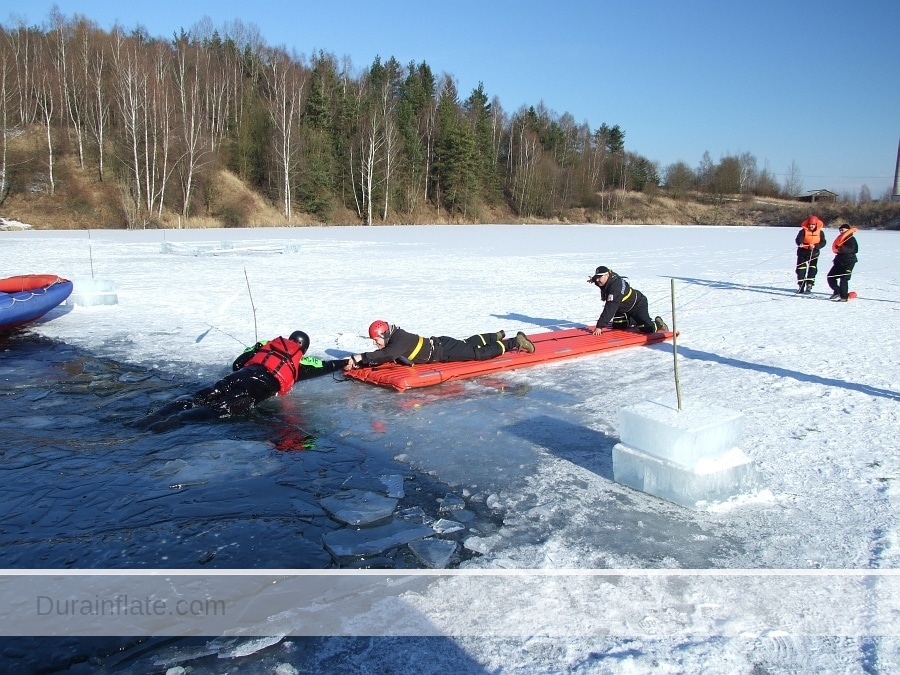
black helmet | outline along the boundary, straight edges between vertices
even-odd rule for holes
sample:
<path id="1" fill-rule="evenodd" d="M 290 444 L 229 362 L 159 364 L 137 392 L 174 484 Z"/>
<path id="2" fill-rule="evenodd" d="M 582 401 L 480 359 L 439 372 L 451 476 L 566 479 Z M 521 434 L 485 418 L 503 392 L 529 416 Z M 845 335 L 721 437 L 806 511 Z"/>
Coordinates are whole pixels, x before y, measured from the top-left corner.
<path id="1" fill-rule="evenodd" d="M 297 343 L 301 346 L 301 350 L 305 353 L 308 351 L 310 343 L 310 337 L 304 332 L 299 330 L 292 332 L 288 339 Z"/>

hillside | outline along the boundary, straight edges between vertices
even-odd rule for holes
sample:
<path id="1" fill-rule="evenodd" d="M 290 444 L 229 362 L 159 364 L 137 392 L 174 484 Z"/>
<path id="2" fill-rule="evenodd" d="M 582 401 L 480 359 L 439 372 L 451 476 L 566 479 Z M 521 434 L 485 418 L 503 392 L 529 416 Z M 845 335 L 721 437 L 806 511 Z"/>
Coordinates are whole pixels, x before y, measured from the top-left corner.
<path id="1" fill-rule="evenodd" d="M 677 199 L 670 197 L 664 188 L 655 188 L 642 192 L 598 194 L 596 201 L 605 207 L 569 209 L 553 219 L 523 218 L 507 208 L 482 208 L 475 218 L 448 217 L 447 210 L 421 205 L 414 214 L 390 214 L 387 221 L 374 224 L 509 223 L 554 223 L 665 224 L 795 226 L 812 212 L 818 213 L 830 227 L 840 222 L 849 222 L 861 228 L 900 229 L 900 202 L 841 203 L 814 205 L 794 201 L 739 195 L 719 196 L 696 193 Z M 95 173 L 80 169 L 72 154 L 65 155 L 54 163 L 52 189 L 48 175 L 45 149 L 40 148 L 40 136 L 29 134 L 13 138 L 9 193 L 0 205 L 0 218 L 29 224 L 36 229 L 125 229 L 129 220 L 125 205 L 128 200 L 121 184 L 112 177 L 101 182 Z M 283 226 L 287 223 L 278 206 L 251 189 L 231 172 L 219 168 L 204 187 L 201 212 L 184 221 L 176 211 L 163 207 L 161 215 L 151 226 L 166 228 L 247 227 Z M 295 211 L 289 226 L 326 225 L 359 225 L 363 222 L 352 210 L 335 209 L 326 220 Z"/>

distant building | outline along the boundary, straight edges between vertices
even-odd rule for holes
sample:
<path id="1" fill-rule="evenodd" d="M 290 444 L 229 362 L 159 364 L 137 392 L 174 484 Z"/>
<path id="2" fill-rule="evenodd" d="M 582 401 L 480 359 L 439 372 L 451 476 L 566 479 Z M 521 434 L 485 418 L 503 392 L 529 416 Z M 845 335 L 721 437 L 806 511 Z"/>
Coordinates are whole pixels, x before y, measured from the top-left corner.
<path id="1" fill-rule="evenodd" d="M 828 190 L 821 189 L 812 191 L 807 195 L 797 197 L 797 200 L 802 202 L 819 203 L 836 203 L 838 198 L 837 194 Z"/>

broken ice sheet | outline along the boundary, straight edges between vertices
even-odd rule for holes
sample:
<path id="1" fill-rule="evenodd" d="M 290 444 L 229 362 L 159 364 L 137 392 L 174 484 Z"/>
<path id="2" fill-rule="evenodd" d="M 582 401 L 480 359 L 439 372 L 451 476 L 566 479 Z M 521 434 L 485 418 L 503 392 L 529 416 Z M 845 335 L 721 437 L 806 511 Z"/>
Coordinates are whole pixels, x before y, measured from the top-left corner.
<path id="1" fill-rule="evenodd" d="M 430 538 L 411 542 L 407 545 L 420 561 L 427 567 L 433 569 L 442 569 L 446 568 L 457 546 L 455 542 L 447 540 Z"/>
<path id="2" fill-rule="evenodd" d="M 320 500 L 320 505 L 339 521 L 352 525 L 363 525 L 387 518 L 393 513 L 397 503 L 397 499 L 382 496 L 373 492 L 360 490 L 348 490 Z"/>
<path id="3" fill-rule="evenodd" d="M 448 512 L 465 508 L 465 503 L 463 499 L 453 494 L 447 494 L 441 502 L 440 510 L 444 512 Z"/>
<path id="4" fill-rule="evenodd" d="M 400 520 L 393 520 L 387 524 L 358 530 L 346 528 L 326 533 L 323 538 L 326 548 L 336 556 L 357 556 L 375 554 L 396 546 L 408 543 L 434 534 L 432 528 L 417 525 Z"/>
<path id="5" fill-rule="evenodd" d="M 459 531 L 465 529 L 465 526 L 456 521 L 441 518 L 432 525 L 432 527 L 435 532 L 439 534 L 445 534 Z"/>
<path id="6" fill-rule="evenodd" d="M 378 478 L 385 487 L 387 492 L 387 496 L 400 499 L 405 496 L 403 479 L 402 475 L 393 474 L 391 475 L 382 475 Z"/>

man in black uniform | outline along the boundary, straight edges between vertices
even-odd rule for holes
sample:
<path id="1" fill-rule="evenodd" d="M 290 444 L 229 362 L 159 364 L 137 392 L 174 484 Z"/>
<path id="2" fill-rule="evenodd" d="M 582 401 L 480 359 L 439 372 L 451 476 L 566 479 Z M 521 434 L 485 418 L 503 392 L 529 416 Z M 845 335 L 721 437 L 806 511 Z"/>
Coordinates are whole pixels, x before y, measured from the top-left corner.
<path id="1" fill-rule="evenodd" d="M 503 354 L 509 350 L 520 350 L 530 353 L 535 351 L 534 345 L 523 332 L 518 332 L 515 338 L 505 338 L 504 331 L 474 335 L 464 340 L 443 336 L 425 338 L 389 324 L 385 321 L 379 320 L 372 323 L 369 328 L 369 337 L 376 343 L 377 351 L 352 355 L 346 367 L 347 370 L 359 367 L 368 367 L 390 362 L 395 362 L 407 365 L 422 363 L 467 361 L 492 359 Z"/>
<path id="2" fill-rule="evenodd" d="M 626 280 L 605 266 L 598 266 L 594 274 L 586 280 L 601 288 L 605 305 L 594 330 L 594 335 L 600 335 L 604 329 L 634 327 L 644 333 L 665 332 L 669 330 L 662 318 L 658 316 L 651 320 L 649 314 L 647 298 L 639 291 L 631 287 Z"/>

